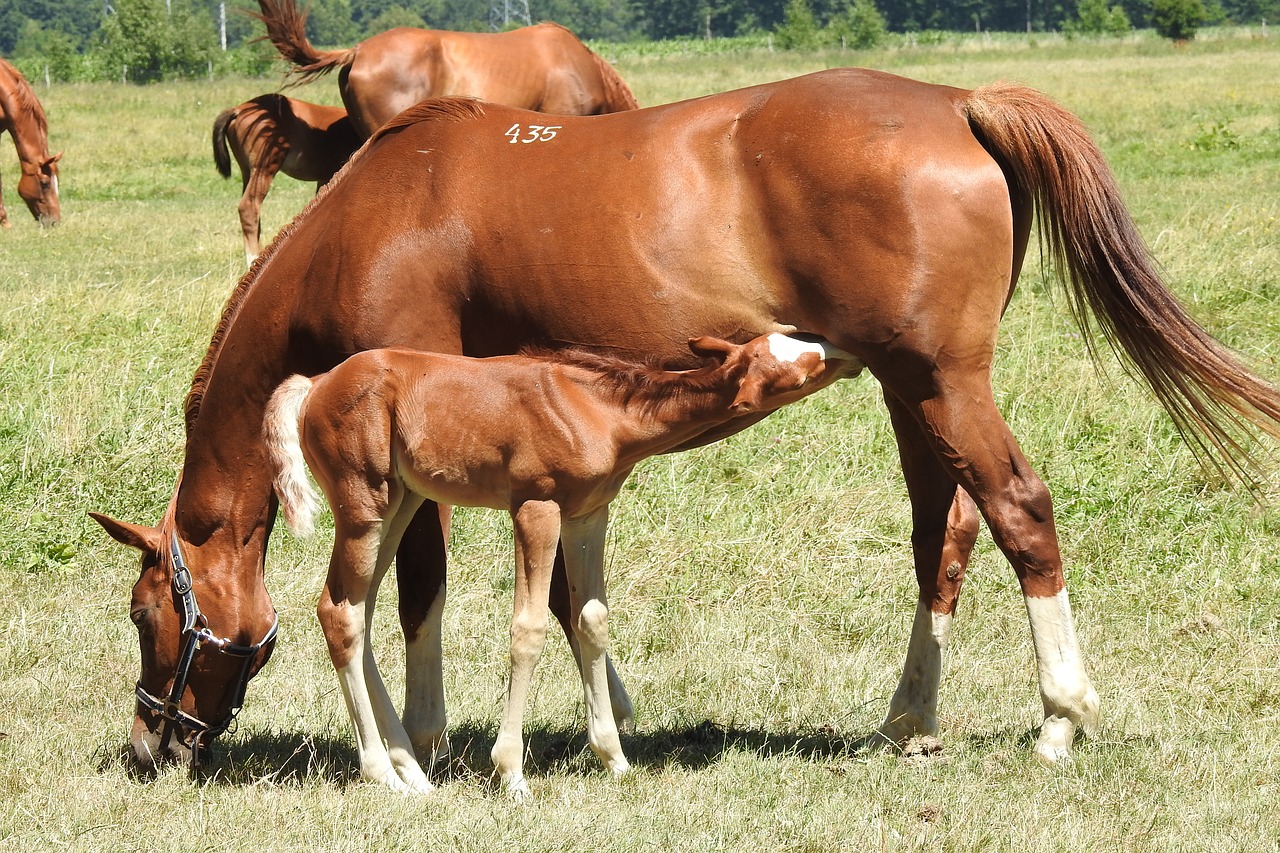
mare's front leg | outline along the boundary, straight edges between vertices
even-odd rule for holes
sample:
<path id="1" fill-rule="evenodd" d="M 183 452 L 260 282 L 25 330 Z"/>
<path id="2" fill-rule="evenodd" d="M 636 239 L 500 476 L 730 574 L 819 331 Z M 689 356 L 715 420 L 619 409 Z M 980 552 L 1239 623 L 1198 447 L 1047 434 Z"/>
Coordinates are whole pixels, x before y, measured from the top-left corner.
<path id="1" fill-rule="evenodd" d="M 399 596 L 399 615 L 406 651 L 405 696 L 402 720 L 420 762 L 430 769 L 436 761 L 448 756 L 450 749 L 446 733 L 447 720 L 443 682 L 442 623 L 446 594 L 447 544 L 451 507 L 428 501 L 417 510 L 404 533 L 396 552 L 396 572 Z"/>
<path id="2" fill-rule="evenodd" d="M 352 495 L 331 496 L 330 503 L 335 509 L 335 545 L 328 576 L 317 611 L 355 730 L 362 777 L 404 792 L 428 793 L 433 787 L 417 761 L 411 741 L 399 719 L 382 680 L 372 652 L 372 623 L 378 587 L 389 565 L 403 529 L 420 500 L 411 498 L 408 514 L 396 515 L 394 508 L 385 514 L 386 521 L 367 521 L 367 503 Z"/>
<path id="3" fill-rule="evenodd" d="M 1002 552 L 1014 568 L 1021 586 L 1032 632 L 1045 717 L 1035 749 L 1038 758 L 1049 764 L 1067 757 L 1077 729 L 1092 734 L 1098 723 L 1100 701 L 1087 675 L 1078 646 L 1064 578 L 1049 492 L 1025 459 L 996 406 L 991 390 L 989 373 L 984 369 L 953 369 L 944 377 L 936 367 L 928 382 L 917 381 L 906 387 L 933 389 L 928 397 L 914 400 L 900 395 L 905 410 L 920 424 L 939 460 L 975 501 Z"/>
<path id="4" fill-rule="evenodd" d="M 545 647 L 548 627 L 548 594 L 561 523 L 560 508 L 552 501 L 529 501 L 512 512 L 516 559 L 513 613 L 510 631 L 510 669 L 507 694 L 501 723 L 491 756 L 502 783 L 513 800 L 524 801 L 530 797 L 522 766 L 524 747 L 522 728 L 524 709 L 534 669 Z"/>
<path id="5" fill-rule="evenodd" d="M 890 414 L 912 509 L 912 548 L 919 595 L 904 667 L 886 717 L 877 733 L 891 743 L 900 743 L 915 735 L 936 735 L 938 728 L 936 708 L 944 655 L 965 573 L 979 528 L 979 513 L 968 493 L 958 487 L 930 445 L 914 416 L 896 397 L 886 392 L 884 396 Z"/>
<path id="6" fill-rule="evenodd" d="M 565 520 L 561 528 L 570 598 L 571 622 L 578 648 L 579 666 L 584 689 L 589 742 L 593 751 L 614 775 L 622 775 L 631 768 L 623 752 L 611 705 L 608 660 L 608 612 L 604 573 L 604 547 L 609 509 L 605 506 L 585 517 Z"/>

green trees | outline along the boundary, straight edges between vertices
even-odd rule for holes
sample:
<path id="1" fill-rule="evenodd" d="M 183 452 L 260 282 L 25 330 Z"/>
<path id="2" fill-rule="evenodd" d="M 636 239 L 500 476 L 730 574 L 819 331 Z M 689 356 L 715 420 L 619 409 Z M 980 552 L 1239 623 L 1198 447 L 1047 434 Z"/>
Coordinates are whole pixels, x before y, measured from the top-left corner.
<path id="1" fill-rule="evenodd" d="M 198 75 L 206 69 L 217 41 L 212 22 L 206 15 L 193 15 L 189 0 L 115 0 L 115 14 L 107 16 L 102 27 L 105 60 L 111 68 L 120 68 L 122 77 L 137 82 L 146 82 L 177 77 Z"/>
<path id="2" fill-rule="evenodd" d="M 1123 7 L 1117 4 L 1109 7 L 1106 0 L 1080 0 L 1078 7 L 1076 20 L 1064 22 L 1064 30 L 1070 34 L 1075 33 L 1094 35 L 1122 35 L 1131 29 L 1130 20 Z"/>
<path id="3" fill-rule="evenodd" d="M 1205 23 L 1208 17 L 1208 12 L 1202 0 L 1153 0 L 1151 15 L 1152 24 L 1159 35 L 1177 41 L 1183 41 L 1193 39 L 1199 27 Z"/>
<path id="4" fill-rule="evenodd" d="M 823 44 L 834 44 L 863 49 L 873 47 L 882 41 L 887 31 L 885 19 L 876 6 L 874 0 L 856 0 L 831 13 L 826 27 L 821 27 L 808 0 L 789 0 L 784 12 L 783 21 L 774 30 L 775 45 L 783 49 L 810 49 Z"/>

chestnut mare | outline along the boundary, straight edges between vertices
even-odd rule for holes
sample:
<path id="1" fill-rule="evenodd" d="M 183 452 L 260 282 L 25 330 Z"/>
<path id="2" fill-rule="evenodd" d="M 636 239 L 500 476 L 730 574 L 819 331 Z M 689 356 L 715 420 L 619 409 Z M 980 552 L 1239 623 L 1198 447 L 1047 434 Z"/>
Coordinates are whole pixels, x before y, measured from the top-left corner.
<path id="1" fill-rule="evenodd" d="M 317 611 L 355 730 L 363 777 L 401 790 L 425 792 L 431 788 L 377 670 L 370 639 L 376 592 L 406 528 L 425 500 L 509 511 L 516 541 L 516 575 L 506 704 L 492 757 L 507 792 L 518 801 L 530 796 L 523 772 L 522 718 L 530 681 L 546 641 L 548 597 L 558 541 L 563 541 L 569 587 L 571 638 L 583 685 L 590 746 L 610 771 L 618 776 L 629 770 L 612 714 L 604 664 L 609 632 L 603 557 L 609 505 L 636 464 L 738 416 L 774 410 L 861 368 L 853 358 L 819 342 L 807 343 L 775 333 L 738 346 L 709 336 L 689 340 L 692 353 L 717 363 L 695 371 L 671 372 L 580 351 L 477 359 L 396 348 L 361 352 L 315 380 L 296 375 L 280 386 L 267 406 L 265 435 L 282 509 L 293 531 L 310 533 L 316 502 L 302 460 L 320 483 L 335 518 L 335 542 L 327 580 Z"/>
<path id="2" fill-rule="evenodd" d="M 13 140 L 21 166 L 18 193 L 41 226 L 56 225 L 60 220 L 57 162 L 63 154 L 50 155 L 48 149 L 48 132 L 46 116 L 30 85 L 16 68 L 0 58 L 0 133 L 9 132 Z M 8 228 L 12 226 L 0 197 L 0 227 Z"/>
<path id="3" fill-rule="evenodd" d="M 937 730 L 937 689 L 954 610 L 982 517 L 1018 577 L 1029 618 L 1045 716 L 1034 751 L 1048 763 L 1067 756 L 1076 732 L 1097 726 L 1099 705 L 1076 642 L 1049 492 L 1025 458 L 996 406 L 990 381 L 998 324 L 1020 273 L 1035 214 L 1086 331 L 1096 323 L 1136 375 L 1143 377 L 1193 445 L 1240 472 L 1250 465 L 1238 427 L 1280 434 L 1280 396 L 1194 322 L 1162 281 L 1101 154 L 1079 119 L 1033 90 L 1001 83 L 964 91 L 866 70 L 840 69 L 663 106 L 593 118 L 560 118 L 548 129 L 545 115 L 462 99 L 425 101 L 381 130 L 268 248 L 233 291 L 186 400 L 186 455 L 172 502 L 156 528 L 97 517 L 113 537 L 144 551 L 131 605 L 141 648 L 140 694 L 171 697 L 159 713 L 144 699 L 136 708 L 132 744 L 144 766 L 159 757 L 198 762 L 201 745 L 236 712 L 244 683 L 269 652 L 265 644 L 246 668 L 236 656 L 208 654 L 183 667 L 182 559 L 211 633 L 248 650 L 268 636 L 275 619 L 263 567 L 276 507 L 261 434 L 266 400 L 287 375 L 323 373 L 356 351 L 389 346 L 481 356 L 513 353 L 527 345 L 604 347 L 621 356 L 652 356 L 671 368 L 688 364 L 687 338 L 704 334 L 739 342 L 786 325 L 820 337 L 857 358 L 880 383 L 899 449 L 912 515 L 912 544 L 919 595 L 904 668 L 879 733 L 887 742 Z M 448 513 L 429 505 L 415 515 L 396 554 L 408 672 L 402 723 L 421 758 L 437 747 L 446 727 L 439 651 Z M 557 573 L 550 601 L 563 626 L 568 620 L 567 590 Z M 708 442 L 753 420 L 746 415 L 695 440 Z M 616 716 L 629 708 L 619 683 L 610 683 Z"/>
<path id="4" fill-rule="evenodd" d="M 565 27 L 547 22 L 507 32 L 479 33 L 397 28 L 373 36 L 348 49 L 325 51 L 314 48 L 305 35 L 306 13 L 299 10 L 294 0 L 259 0 L 260 14 L 252 13 L 267 25 L 267 37 L 295 68 L 294 73 L 303 83 L 338 68 L 340 93 L 357 130 L 364 139 L 403 110 L 428 97 L 468 96 L 495 103 L 561 115 L 591 115 L 636 109 L 638 105 L 628 85 L 610 64 L 589 49 Z"/>
<path id="5" fill-rule="evenodd" d="M 250 264 L 261 252 L 260 210 L 275 175 L 280 172 L 301 181 L 315 181 L 318 189 L 330 180 L 361 144 L 345 110 L 294 99 L 275 93 L 268 93 L 221 112 L 215 120 L 211 134 L 216 169 L 225 178 L 231 177 L 231 156 L 235 159 L 241 172 L 243 193 L 238 208 L 247 260 Z"/>

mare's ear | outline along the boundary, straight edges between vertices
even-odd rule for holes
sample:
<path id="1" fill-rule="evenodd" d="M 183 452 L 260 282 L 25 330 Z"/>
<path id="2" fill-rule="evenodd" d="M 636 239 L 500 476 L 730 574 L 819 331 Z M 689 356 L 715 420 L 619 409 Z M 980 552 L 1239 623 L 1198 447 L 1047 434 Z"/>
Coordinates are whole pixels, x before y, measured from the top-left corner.
<path id="1" fill-rule="evenodd" d="M 715 358 L 720 361 L 724 360 L 738 347 L 730 342 L 710 336 L 700 336 L 689 339 L 688 345 L 692 353 L 702 358 Z"/>
<path id="2" fill-rule="evenodd" d="M 45 165 L 51 165 L 57 163 L 62 157 L 64 152 L 58 152 L 57 154 L 51 157 L 46 161 Z"/>
<path id="3" fill-rule="evenodd" d="M 159 551 L 161 546 L 161 538 L 159 529 L 120 521 L 103 514 L 92 512 L 87 513 L 104 528 L 109 535 L 119 543 L 147 552 L 153 553 Z"/>

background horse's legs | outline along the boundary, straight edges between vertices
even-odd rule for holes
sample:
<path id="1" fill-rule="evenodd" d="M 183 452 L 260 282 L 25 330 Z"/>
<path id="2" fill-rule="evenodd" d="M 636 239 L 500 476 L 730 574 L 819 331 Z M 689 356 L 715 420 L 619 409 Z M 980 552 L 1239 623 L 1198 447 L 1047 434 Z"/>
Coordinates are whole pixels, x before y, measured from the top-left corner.
<path id="1" fill-rule="evenodd" d="M 396 555 L 396 573 L 399 595 L 399 618 L 405 640 L 406 658 L 405 698 L 402 721 L 419 760 L 430 768 L 437 759 L 448 756 L 450 750 L 446 732 L 447 721 L 443 681 L 442 640 L 442 620 L 446 593 L 447 542 L 452 508 L 427 501 L 414 515 L 401 540 Z"/>
<path id="2" fill-rule="evenodd" d="M 551 501 L 529 501 L 512 513 L 516 561 L 512 619 L 510 631 L 510 668 L 507 693 L 498 734 L 491 752 L 491 757 L 507 792 L 516 801 L 526 801 L 531 795 L 523 774 L 523 715 L 534 670 L 544 650 L 548 631 L 547 598 L 560 529 L 560 507 Z"/>
<path id="3" fill-rule="evenodd" d="M 549 598 L 549 604 L 552 612 L 563 629 L 576 663 L 581 670 L 581 650 L 573 630 L 570 612 L 570 599 L 565 564 L 564 550 L 562 543 L 557 549 Z M 622 732 L 629 733 L 634 730 L 634 711 L 632 702 L 610 656 L 606 655 L 605 662 L 611 708 L 616 727 Z"/>
<path id="4" fill-rule="evenodd" d="M 889 392 L 884 394 L 895 433 L 912 510 L 912 545 L 919 596 L 903 672 L 879 734 L 891 742 L 898 743 L 916 734 L 937 734 L 936 706 L 944 653 L 951 629 L 953 617 L 980 521 L 976 506 L 943 466 L 911 412 Z"/>
<path id="5" fill-rule="evenodd" d="M 9 219 L 2 200 L 2 182 L 0 182 L 0 227 L 7 228 L 11 228 L 12 224 Z"/>
<path id="6" fill-rule="evenodd" d="M 608 644 L 608 612 L 604 573 L 604 546 L 609 513 L 606 505 L 586 517 L 565 520 L 560 529 L 570 593 L 570 622 L 574 630 L 585 700 L 589 743 L 594 753 L 614 775 L 622 775 L 631 768 L 622 750 L 610 700 L 607 652 Z"/>
<path id="7" fill-rule="evenodd" d="M 284 155 L 283 151 L 275 150 L 266 150 L 257 158 L 244 181 L 243 193 L 238 205 L 238 211 L 245 245 L 246 261 L 251 264 L 261 252 L 261 208 L 275 175 L 280 170 Z"/>
<path id="8" fill-rule="evenodd" d="M 994 403 L 988 370 L 969 369 L 932 377 L 933 397 L 909 404 L 940 460 L 975 500 L 998 546 L 1015 569 L 1026 601 L 1036 654 L 1045 719 L 1035 750 L 1038 757 L 1051 764 L 1067 756 L 1077 727 L 1090 734 L 1097 726 L 1099 701 L 1081 660 L 1066 592 L 1049 491 L 1028 464 Z"/>

